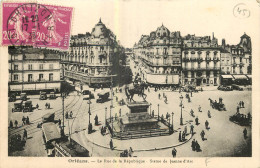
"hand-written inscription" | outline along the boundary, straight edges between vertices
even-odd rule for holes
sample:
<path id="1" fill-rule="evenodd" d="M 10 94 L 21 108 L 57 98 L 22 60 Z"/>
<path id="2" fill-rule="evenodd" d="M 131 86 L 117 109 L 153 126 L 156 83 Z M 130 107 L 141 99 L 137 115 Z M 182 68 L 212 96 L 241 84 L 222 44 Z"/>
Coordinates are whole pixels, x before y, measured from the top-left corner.
<path id="1" fill-rule="evenodd" d="M 240 3 L 236 5 L 233 9 L 233 15 L 236 17 L 241 19 L 250 17 L 250 11 L 246 4 L 242 3 Z"/>

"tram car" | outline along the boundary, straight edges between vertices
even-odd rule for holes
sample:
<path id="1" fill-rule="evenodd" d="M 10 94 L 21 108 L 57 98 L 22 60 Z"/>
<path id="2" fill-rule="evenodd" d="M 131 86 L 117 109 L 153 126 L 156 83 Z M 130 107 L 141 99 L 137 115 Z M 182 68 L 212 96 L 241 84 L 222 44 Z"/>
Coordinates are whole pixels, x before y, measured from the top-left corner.
<path id="1" fill-rule="evenodd" d="M 42 123 L 53 122 L 54 122 L 55 114 L 56 113 L 49 113 L 45 114 L 42 118 Z"/>
<path id="2" fill-rule="evenodd" d="M 251 117 L 250 115 L 246 115 L 238 113 L 235 114 L 229 117 L 229 119 L 230 121 L 242 126 L 250 126 L 251 124 Z"/>

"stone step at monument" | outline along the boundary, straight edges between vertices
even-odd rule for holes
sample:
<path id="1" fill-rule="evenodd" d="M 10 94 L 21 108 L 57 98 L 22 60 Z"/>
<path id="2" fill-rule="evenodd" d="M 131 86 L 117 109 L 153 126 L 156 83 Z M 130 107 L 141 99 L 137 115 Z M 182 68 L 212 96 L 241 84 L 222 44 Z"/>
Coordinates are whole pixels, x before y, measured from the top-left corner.
<path id="1" fill-rule="evenodd" d="M 124 140 L 131 139 L 145 138 L 149 137 L 164 136 L 169 135 L 169 130 L 161 129 L 148 129 L 146 130 L 130 131 L 121 133 L 121 134 L 117 132 L 113 138 L 118 139 Z"/>

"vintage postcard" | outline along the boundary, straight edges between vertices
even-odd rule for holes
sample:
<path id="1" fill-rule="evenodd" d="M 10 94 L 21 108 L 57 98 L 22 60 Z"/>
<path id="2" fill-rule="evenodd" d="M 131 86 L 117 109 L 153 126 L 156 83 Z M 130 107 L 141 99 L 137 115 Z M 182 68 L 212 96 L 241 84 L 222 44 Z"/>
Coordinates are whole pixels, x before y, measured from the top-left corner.
<path id="1" fill-rule="evenodd" d="M 18 167 L 32 168 L 45 167 L 136 167 L 228 167 L 260 168 L 259 90 L 260 20 L 260 2 L 256 0 L 231 0 L 227 1 L 191 0 L 97 0 L 72 0 L 49 0 L 29 1 L 3 0 L 1 4 L 1 46 L 0 71 L 1 137 L 0 168 Z"/>

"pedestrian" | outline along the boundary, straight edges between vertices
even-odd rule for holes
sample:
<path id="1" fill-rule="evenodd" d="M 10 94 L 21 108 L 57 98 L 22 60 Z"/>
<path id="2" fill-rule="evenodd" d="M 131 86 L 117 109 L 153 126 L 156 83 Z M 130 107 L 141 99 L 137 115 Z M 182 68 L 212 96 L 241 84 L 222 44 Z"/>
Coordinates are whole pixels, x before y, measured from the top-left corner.
<path id="1" fill-rule="evenodd" d="M 95 125 L 98 125 L 98 118 L 97 113 L 94 119 L 95 121 Z"/>
<path id="2" fill-rule="evenodd" d="M 244 101 L 242 101 L 242 108 L 246 108 L 244 106 Z"/>
<path id="3" fill-rule="evenodd" d="M 29 126 L 30 123 L 28 115 L 26 119 L 26 124 L 28 124 Z"/>
<path id="4" fill-rule="evenodd" d="M 239 109 L 240 110 L 238 105 L 237 108 L 237 113 L 239 113 Z"/>
<path id="5" fill-rule="evenodd" d="M 70 118 L 74 117 L 73 116 L 73 112 L 71 110 L 70 114 Z"/>
<path id="6" fill-rule="evenodd" d="M 179 142 L 182 142 L 182 138 L 181 131 L 179 133 Z"/>
<path id="7" fill-rule="evenodd" d="M 209 123 L 206 119 L 205 123 L 205 127 L 208 131 L 209 127 Z"/>
<path id="8" fill-rule="evenodd" d="M 195 119 L 196 126 L 197 125 L 199 125 L 199 120 L 197 116 Z"/>
<path id="9" fill-rule="evenodd" d="M 201 106 L 199 104 L 198 111 L 201 112 L 203 112 L 201 110 Z"/>
<path id="10" fill-rule="evenodd" d="M 193 139 L 192 144 L 191 146 L 193 151 L 197 150 L 196 149 L 196 143 L 195 139 Z"/>
<path id="11" fill-rule="evenodd" d="M 11 119 L 10 121 L 9 128 L 13 128 L 13 123 Z"/>
<path id="12" fill-rule="evenodd" d="M 26 129 L 24 129 L 23 138 L 23 140 L 27 140 L 27 133 Z"/>
<path id="13" fill-rule="evenodd" d="M 152 117 L 154 117 L 154 110 L 152 110 Z"/>
<path id="14" fill-rule="evenodd" d="M 211 114 L 209 109 L 208 112 L 208 118 L 211 118 Z"/>
<path id="15" fill-rule="evenodd" d="M 172 152 L 172 156 L 175 157 L 176 157 L 177 151 L 173 146 Z"/>
<path id="16" fill-rule="evenodd" d="M 114 148 L 112 138 L 110 141 L 110 149 L 113 150 Z"/>
<path id="17" fill-rule="evenodd" d="M 15 124 L 15 128 L 17 128 L 18 124 L 18 121 L 16 119 L 14 123 Z"/>
<path id="18" fill-rule="evenodd" d="M 121 117 L 121 107 L 119 110 L 119 117 Z"/>
<path id="19" fill-rule="evenodd" d="M 182 135 L 182 141 L 183 141 L 187 140 L 185 138 L 185 132 L 183 130 Z"/>
<path id="20" fill-rule="evenodd" d="M 161 97 L 160 92 L 158 95 L 159 100 Z"/>
<path id="21" fill-rule="evenodd" d="M 205 134 L 204 130 L 203 129 L 200 134 L 203 141 L 206 139 L 204 138 Z"/>
<path id="22" fill-rule="evenodd" d="M 22 120 L 22 125 L 25 125 L 26 123 L 26 119 L 23 115 Z"/>
<path id="23" fill-rule="evenodd" d="M 46 102 L 45 107 L 47 110 L 48 104 L 48 103 Z"/>
<path id="24" fill-rule="evenodd" d="M 244 135 L 244 139 L 248 138 L 247 137 L 247 130 L 248 129 L 244 128 L 243 133 Z"/>
<path id="25" fill-rule="evenodd" d="M 192 108 L 190 112 L 190 113 L 193 118 L 194 116 L 194 112 Z"/>
<path id="26" fill-rule="evenodd" d="M 38 102 L 36 105 L 37 110 L 39 107 Z"/>
<path id="27" fill-rule="evenodd" d="M 61 120 L 59 118 L 58 123 L 60 127 L 61 125 Z"/>
<path id="28" fill-rule="evenodd" d="M 132 147 L 130 147 L 129 150 L 129 157 L 132 157 L 133 151 Z"/>
<path id="29" fill-rule="evenodd" d="M 101 135 L 105 135 L 103 133 L 104 129 L 102 125 L 101 130 Z"/>
<path id="30" fill-rule="evenodd" d="M 50 103 L 48 103 L 48 109 L 50 109 Z"/>
<path id="31" fill-rule="evenodd" d="M 191 98 L 192 96 L 192 90 L 191 92 Z"/>
<path id="32" fill-rule="evenodd" d="M 184 130 L 185 135 L 187 135 L 187 125 L 186 127 L 185 125 Z"/>
<path id="33" fill-rule="evenodd" d="M 68 118 L 68 112 L 66 112 L 65 117 L 67 120 Z"/>
<path id="34" fill-rule="evenodd" d="M 198 153 L 199 152 L 201 151 L 199 143 L 198 143 L 196 139 L 195 144 L 195 149 Z"/>
<path id="35" fill-rule="evenodd" d="M 194 131 L 193 132 L 194 126 L 192 124 L 190 127 L 190 134 L 193 135 Z"/>

